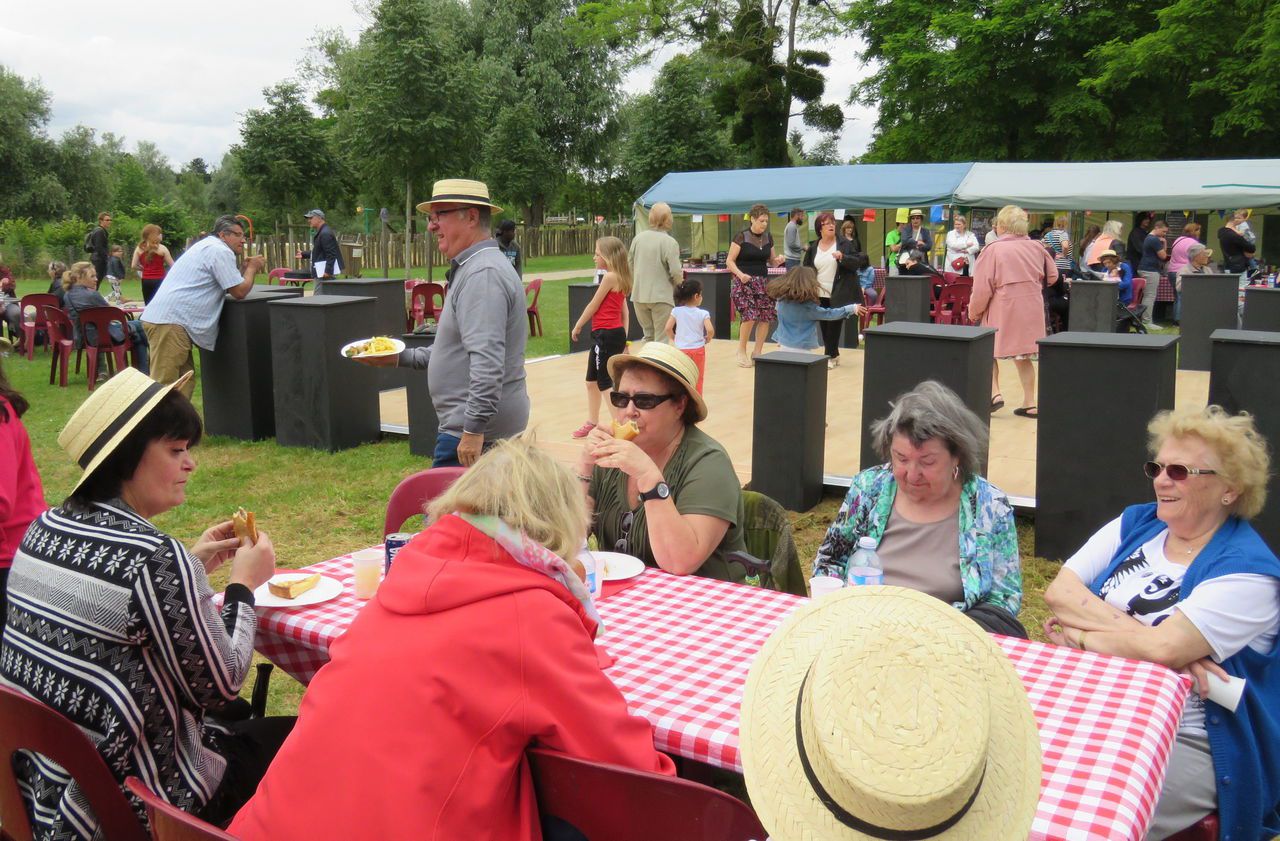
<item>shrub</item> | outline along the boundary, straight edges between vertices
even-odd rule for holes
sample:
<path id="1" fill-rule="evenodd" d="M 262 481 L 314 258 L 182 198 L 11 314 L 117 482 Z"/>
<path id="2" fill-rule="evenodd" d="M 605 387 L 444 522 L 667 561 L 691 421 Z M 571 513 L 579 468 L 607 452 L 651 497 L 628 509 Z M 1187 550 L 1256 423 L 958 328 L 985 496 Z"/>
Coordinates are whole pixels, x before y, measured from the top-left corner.
<path id="1" fill-rule="evenodd" d="M 0 224 L 0 259 L 17 275 L 31 275 L 37 268 L 41 259 L 44 242 L 40 229 L 34 226 L 29 218 L 8 219 Z"/>
<path id="2" fill-rule="evenodd" d="M 71 216 L 59 221 L 46 223 L 43 227 L 44 244 L 50 259 L 65 261 L 71 256 L 72 261 L 85 259 L 83 244 L 86 233 L 91 229 L 91 223 Z"/>
<path id="3" fill-rule="evenodd" d="M 190 216 L 182 207 L 167 201 L 158 201 L 140 205 L 133 216 L 137 223 L 137 228 L 126 247 L 126 253 L 131 255 L 131 250 L 139 241 L 142 226 L 151 223 L 159 225 L 163 231 L 162 241 L 176 257 L 190 237 L 196 233 L 195 225 Z M 112 241 L 121 241 L 124 245 L 124 240 L 113 231 Z"/>

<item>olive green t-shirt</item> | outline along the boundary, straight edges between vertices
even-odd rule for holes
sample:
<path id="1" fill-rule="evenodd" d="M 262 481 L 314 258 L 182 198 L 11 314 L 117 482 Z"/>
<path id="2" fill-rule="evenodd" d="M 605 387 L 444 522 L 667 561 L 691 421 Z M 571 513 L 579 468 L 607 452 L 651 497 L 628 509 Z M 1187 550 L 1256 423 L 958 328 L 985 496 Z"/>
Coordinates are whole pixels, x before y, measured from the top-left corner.
<path id="1" fill-rule="evenodd" d="M 741 582 L 747 571 L 739 564 L 728 564 L 726 553 L 745 550 L 742 530 L 743 512 L 741 486 L 727 453 L 719 443 L 695 427 L 687 428 L 680 444 L 663 470 L 664 479 L 670 488 L 677 510 L 682 514 L 700 514 L 720 518 L 730 524 L 723 538 L 696 574 L 706 577 Z M 656 566 L 648 538 L 644 503 L 634 510 L 625 546 L 618 545 L 623 536 L 623 517 L 630 510 L 626 495 L 627 476 L 620 470 L 597 467 L 593 469 L 589 492 L 594 501 L 595 520 L 592 528 L 601 550 L 623 552 L 640 558 L 649 566 Z"/>

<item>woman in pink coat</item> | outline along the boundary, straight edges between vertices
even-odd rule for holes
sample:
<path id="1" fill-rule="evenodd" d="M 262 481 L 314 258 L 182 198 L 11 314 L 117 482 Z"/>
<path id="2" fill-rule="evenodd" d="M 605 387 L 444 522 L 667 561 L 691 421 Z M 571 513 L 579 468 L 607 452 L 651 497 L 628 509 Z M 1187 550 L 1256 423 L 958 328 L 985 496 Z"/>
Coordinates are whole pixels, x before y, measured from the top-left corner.
<path id="1" fill-rule="evenodd" d="M 999 359 L 1013 359 L 1022 387 L 1024 404 L 1013 412 L 1020 416 L 1034 418 L 1038 416 L 1035 398 L 1035 370 L 1032 363 L 1038 353 L 1037 340 L 1046 335 L 1042 289 L 1058 274 L 1051 255 L 1041 242 L 1027 238 L 1028 216 L 1020 207 L 1009 205 L 998 211 L 994 226 L 1000 238 L 982 251 L 975 267 L 970 312 L 974 321 L 997 329 L 994 351 L 992 413 L 1004 406 L 999 384 Z"/>

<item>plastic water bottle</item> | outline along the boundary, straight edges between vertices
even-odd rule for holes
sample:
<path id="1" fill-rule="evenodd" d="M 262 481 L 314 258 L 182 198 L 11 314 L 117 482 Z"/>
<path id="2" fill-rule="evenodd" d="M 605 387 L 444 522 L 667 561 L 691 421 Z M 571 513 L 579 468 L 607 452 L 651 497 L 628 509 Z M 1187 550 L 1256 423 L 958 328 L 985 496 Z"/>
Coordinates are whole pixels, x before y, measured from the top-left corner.
<path id="1" fill-rule="evenodd" d="M 882 585 L 884 580 L 883 568 L 876 550 L 876 542 L 874 538 L 867 536 L 858 538 L 858 548 L 850 559 L 846 574 L 846 581 L 849 586 L 866 584 L 873 585 Z"/>

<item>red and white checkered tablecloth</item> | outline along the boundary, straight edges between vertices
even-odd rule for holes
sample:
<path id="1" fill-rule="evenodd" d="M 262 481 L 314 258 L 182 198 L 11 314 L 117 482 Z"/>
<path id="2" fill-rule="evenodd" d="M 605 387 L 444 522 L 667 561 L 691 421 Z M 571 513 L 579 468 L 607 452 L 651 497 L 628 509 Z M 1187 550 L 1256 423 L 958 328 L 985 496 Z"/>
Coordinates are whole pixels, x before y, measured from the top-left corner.
<path id="1" fill-rule="evenodd" d="M 1043 755 L 1041 798 L 1030 837 L 1034 841 L 1085 841 L 1089 839 L 1141 839 L 1153 812 L 1190 682 L 1162 666 L 1003 637 L 995 637 L 1023 680 L 1038 725 Z M 632 711 L 651 721 L 659 750 L 741 772 L 738 744 L 738 712 L 747 672 L 759 647 L 803 598 L 692 576 L 676 577 L 651 569 L 633 586 L 598 604 L 605 628 L 598 641 L 617 661 L 605 671 L 626 698 Z M 258 650 L 305 684 L 328 659 L 328 649 L 364 604 L 353 597 L 350 555 L 307 568 L 343 580 L 344 592 L 334 600 L 310 607 L 260 610 Z"/>

